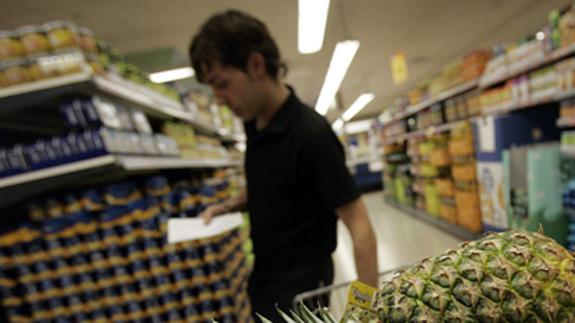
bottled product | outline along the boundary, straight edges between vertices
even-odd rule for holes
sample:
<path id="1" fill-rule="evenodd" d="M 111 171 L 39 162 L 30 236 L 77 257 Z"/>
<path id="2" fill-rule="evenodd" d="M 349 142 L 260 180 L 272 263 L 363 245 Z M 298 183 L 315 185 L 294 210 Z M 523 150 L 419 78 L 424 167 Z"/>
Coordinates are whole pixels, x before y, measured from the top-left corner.
<path id="1" fill-rule="evenodd" d="M 36 26 L 30 25 L 28 26 L 24 26 L 19 28 L 16 32 L 19 36 L 24 49 L 26 55 L 30 56 L 40 54 L 46 54 L 50 52 L 52 48 L 46 32 L 42 26 Z"/>

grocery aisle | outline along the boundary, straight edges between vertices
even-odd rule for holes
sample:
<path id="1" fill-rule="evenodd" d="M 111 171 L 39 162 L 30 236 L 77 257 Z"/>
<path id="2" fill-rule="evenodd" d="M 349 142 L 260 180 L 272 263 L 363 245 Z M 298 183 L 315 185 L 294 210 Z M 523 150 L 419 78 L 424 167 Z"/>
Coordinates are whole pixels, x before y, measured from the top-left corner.
<path id="1" fill-rule="evenodd" d="M 462 240 L 424 222 L 410 216 L 384 202 L 382 191 L 368 193 L 363 196 L 375 231 L 378 243 L 378 260 L 380 272 L 411 264 L 427 257 L 438 255 L 447 249 L 456 247 Z M 341 221 L 338 225 L 338 246 L 333 256 L 335 269 L 334 284 L 354 280 L 357 276 L 353 256 L 353 246 L 349 233 Z M 332 294 L 332 310 L 337 314 L 343 309 L 347 290 L 343 288 Z"/>

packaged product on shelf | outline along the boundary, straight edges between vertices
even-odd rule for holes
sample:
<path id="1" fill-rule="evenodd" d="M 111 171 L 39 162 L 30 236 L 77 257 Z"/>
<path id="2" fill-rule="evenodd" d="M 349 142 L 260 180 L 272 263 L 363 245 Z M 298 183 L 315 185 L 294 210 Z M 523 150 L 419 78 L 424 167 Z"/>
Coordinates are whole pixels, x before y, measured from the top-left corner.
<path id="1" fill-rule="evenodd" d="M 25 53 L 24 47 L 16 32 L 10 31 L 0 31 L 0 62 L 9 59 L 14 59 L 23 57 Z"/>
<path id="2" fill-rule="evenodd" d="M 545 58 L 545 50 L 544 45 L 540 40 L 535 39 L 512 48 L 507 51 L 507 57 L 509 64 L 509 69 L 512 71 L 516 71 L 521 70 L 528 66 L 537 62 L 542 62 Z"/>
<path id="3" fill-rule="evenodd" d="M 559 113 L 561 118 L 566 118 L 570 117 L 575 116 L 575 100 L 562 100 L 560 104 L 560 109 Z"/>
<path id="4" fill-rule="evenodd" d="M 559 34 L 559 42 L 561 47 L 565 47 L 575 43 L 575 9 L 571 4 L 570 8 L 562 15 L 560 17 L 558 13 L 555 17 L 558 17 L 557 22 L 557 27 Z"/>
<path id="5" fill-rule="evenodd" d="M 458 219 L 456 203 L 454 198 L 452 197 L 446 196 L 442 196 L 440 197 L 441 205 L 441 217 L 448 222 L 454 224 L 456 224 Z"/>
<path id="6" fill-rule="evenodd" d="M 529 73 L 529 91 L 531 99 L 535 100 L 552 97 L 557 93 L 558 89 L 558 80 L 556 71 L 555 66 L 551 66 Z"/>
<path id="7" fill-rule="evenodd" d="M 171 138 L 167 136 L 160 134 L 155 134 L 154 137 L 154 141 L 155 139 L 156 146 L 161 155 L 168 156 L 179 156 L 180 152 L 177 143 Z"/>
<path id="8" fill-rule="evenodd" d="M 471 181 L 475 180 L 477 175 L 476 168 L 476 164 L 473 160 L 472 162 L 463 164 L 452 165 L 452 175 L 455 180 L 460 181 Z"/>
<path id="9" fill-rule="evenodd" d="M 98 49 L 95 37 L 93 31 L 85 27 L 81 27 L 80 29 L 79 27 L 79 34 L 81 41 L 81 47 L 84 52 L 89 53 L 97 53 Z"/>
<path id="10" fill-rule="evenodd" d="M 28 71 L 30 79 L 36 81 L 45 79 L 56 76 L 58 74 L 56 70 L 44 68 L 40 62 L 43 56 L 33 56 L 28 59 Z"/>
<path id="11" fill-rule="evenodd" d="M 508 59 L 506 54 L 503 53 L 496 55 L 487 63 L 486 68 L 481 78 L 482 83 L 488 82 L 495 79 L 499 79 L 507 74 L 509 69 L 508 64 Z"/>
<path id="12" fill-rule="evenodd" d="M 15 33 L 18 35 L 25 51 L 26 55 L 31 56 L 29 55 L 45 54 L 49 53 L 52 49 L 51 45 L 46 32 L 42 26 L 29 25 L 18 28 Z"/>
<path id="13" fill-rule="evenodd" d="M 56 53 L 61 50 L 70 49 L 76 49 L 80 48 L 81 44 L 81 39 L 79 33 L 78 26 L 72 22 L 64 21 L 52 21 L 52 22 L 45 23 L 43 27 L 46 31 L 51 45 L 53 49 Z"/>
<path id="14" fill-rule="evenodd" d="M 142 111 L 135 108 L 130 108 L 129 111 L 131 119 L 131 123 L 133 124 L 135 129 L 140 133 L 143 134 L 152 134 L 153 132 L 149 121 L 147 117 Z"/>
<path id="15" fill-rule="evenodd" d="M 486 65 L 489 60 L 491 56 L 491 52 L 486 50 L 476 50 L 469 53 L 463 58 L 462 67 L 462 79 L 466 81 L 478 78 L 482 75 L 485 69 Z"/>
<path id="16" fill-rule="evenodd" d="M 514 147 L 503 153 L 505 201 L 507 210 L 508 224 L 510 228 L 526 230 L 536 232 L 542 226 L 545 234 L 561 244 L 566 245 L 568 218 L 563 214 L 561 196 L 560 153 L 558 144 L 544 144 L 542 145 L 533 145 L 522 147 Z"/>
<path id="17" fill-rule="evenodd" d="M 575 89 L 575 58 L 570 58 L 561 61 L 556 64 L 557 76 L 557 84 L 559 91 L 566 92 Z"/>
<path id="18" fill-rule="evenodd" d="M 461 190 L 457 189 L 455 193 L 455 197 L 457 208 L 457 220 L 458 224 L 471 231 L 477 233 L 482 231 L 482 214 L 480 206 L 478 194 L 476 190 L 466 191 L 468 190 Z"/>
<path id="19" fill-rule="evenodd" d="M 435 186 L 437 187 L 438 193 L 442 196 L 444 196 L 453 197 L 455 192 L 454 184 L 453 180 L 452 180 L 448 178 L 438 178 L 434 180 Z"/>
<path id="20" fill-rule="evenodd" d="M 425 208 L 428 213 L 435 216 L 440 216 L 441 212 L 441 208 L 440 197 L 437 190 L 436 186 L 434 185 L 432 181 L 427 181 L 424 186 Z"/>
<path id="21" fill-rule="evenodd" d="M 508 104 L 513 102 L 513 81 L 509 81 L 503 86 L 497 87 L 490 90 L 485 91 L 480 95 L 481 109 L 486 110 L 496 109 L 504 104 Z"/>
<path id="22" fill-rule="evenodd" d="M 24 59 L 14 59 L 12 60 L 8 60 L 0 61 L 0 87 L 5 87 L 18 84 L 27 82 L 31 80 L 28 62 Z"/>
<path id="23" fill-rule="evenodd" d="M 480 91 L 473 91 L 468 94 L 465 97 L 467 109 L 467 114 L 471 117 L 481 114 L 481 112 Z"/>

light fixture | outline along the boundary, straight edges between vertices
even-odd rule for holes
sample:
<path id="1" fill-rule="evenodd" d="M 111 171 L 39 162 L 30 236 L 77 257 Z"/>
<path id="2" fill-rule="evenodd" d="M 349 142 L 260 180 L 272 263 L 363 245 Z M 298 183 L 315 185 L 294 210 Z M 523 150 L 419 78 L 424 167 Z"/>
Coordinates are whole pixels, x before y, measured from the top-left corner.
<path id="1" fill-rule="evenodd" d="M 359 47 L 360 42 L 356 40 L 350 40 L 346 41 L 338 42 L 336 46 L 328 68 L 322 88 L 317 102 L 315 108 L 318 113 L 325 115 L 332 104 L 352 61 Z"/>
<path id="2" fill-rule="evenodd" d="M 322 49 L 330 1 L 328 0 L 299 0 L 298 11 L 298 49 L 301 54 L 309 54 L 317 52 Z"/>
<path id="3" fill-rule="evenodd" d="M 351 135 L 349 134 L 354 134 L 361 133 L 369 131 L 374 123 L 374 119 L 365 119 L 367 120 L 362 120 L 358 121 L 350 122 L 346 124 L 346 134 Z"/>
<path id="4" fill-rule="evenodd" d="M 368 104 L 374 99 L 375 95 L 372 93 L 365 93 L 361 95 L 360 95 L 348 109 L 344 112 L 342 117 L 345 121 L 349 121 L 350 120 L 358 113 Z"/>
<path id="5" fill-rule="evenodd" d="M 335 131 L 340 131 L 342 128 L 344 124 L 344 121 L 340 118 L 338 118 L 332 125 L 332 129 Z"/>
<path id="6" fill-rule="evenodd" d="M 183 68 L 178 68 L 159 72 L 153 73 L 149 75 L 150 80 L 155 83 L 164 83 L 192 77 L 195 75 L 195 71 L 190 67 L 181 67 Z"/>
<path id="7" fill-rule="evenodd" d="M 542 31 L 540 31 L 535 34 L 537 35 L 535 35 L 537 40 L 542 41 L 545 39 L 545 33 Z"/>

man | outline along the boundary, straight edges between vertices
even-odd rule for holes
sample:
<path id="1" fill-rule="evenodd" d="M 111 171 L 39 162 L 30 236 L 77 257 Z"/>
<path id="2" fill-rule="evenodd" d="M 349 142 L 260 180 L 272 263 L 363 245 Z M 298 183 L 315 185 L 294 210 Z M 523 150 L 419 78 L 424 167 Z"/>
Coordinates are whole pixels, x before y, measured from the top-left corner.
<path id="1" fill-rule="evenodd" d="M 365 206 L 346 166 L 344 152 L 341 144 L 325 119 L 300 101 L 293 90 L 280 80 L 286 69 L 282 63 L 277 45 L 262 22 L 247 14 L 231 10 L 211 17 L 193 39 L 190 48 L 190 57 L 199 81 L 210 85 L 218 101 L 228 106 L 244 122 L 247 139 L 245 170 L 248 188 L 237 197 L 210 207 L 201 216 L 208 222 L 216 215 L 247 208 L 251 222 L 251 236 L 254 244 L 255 264 L 249 283 L 249 292 L 254 312 L 279 321 L 274 304 L 285 310 L 289 308 L 296 294 L 333 283 L 332 253 L 336 247 L 336 222 L 339 217 L 350 231 L 354 245 L 354 257 L 360 281 L 377 286 L 377 268 L 376 241 Z"/>

